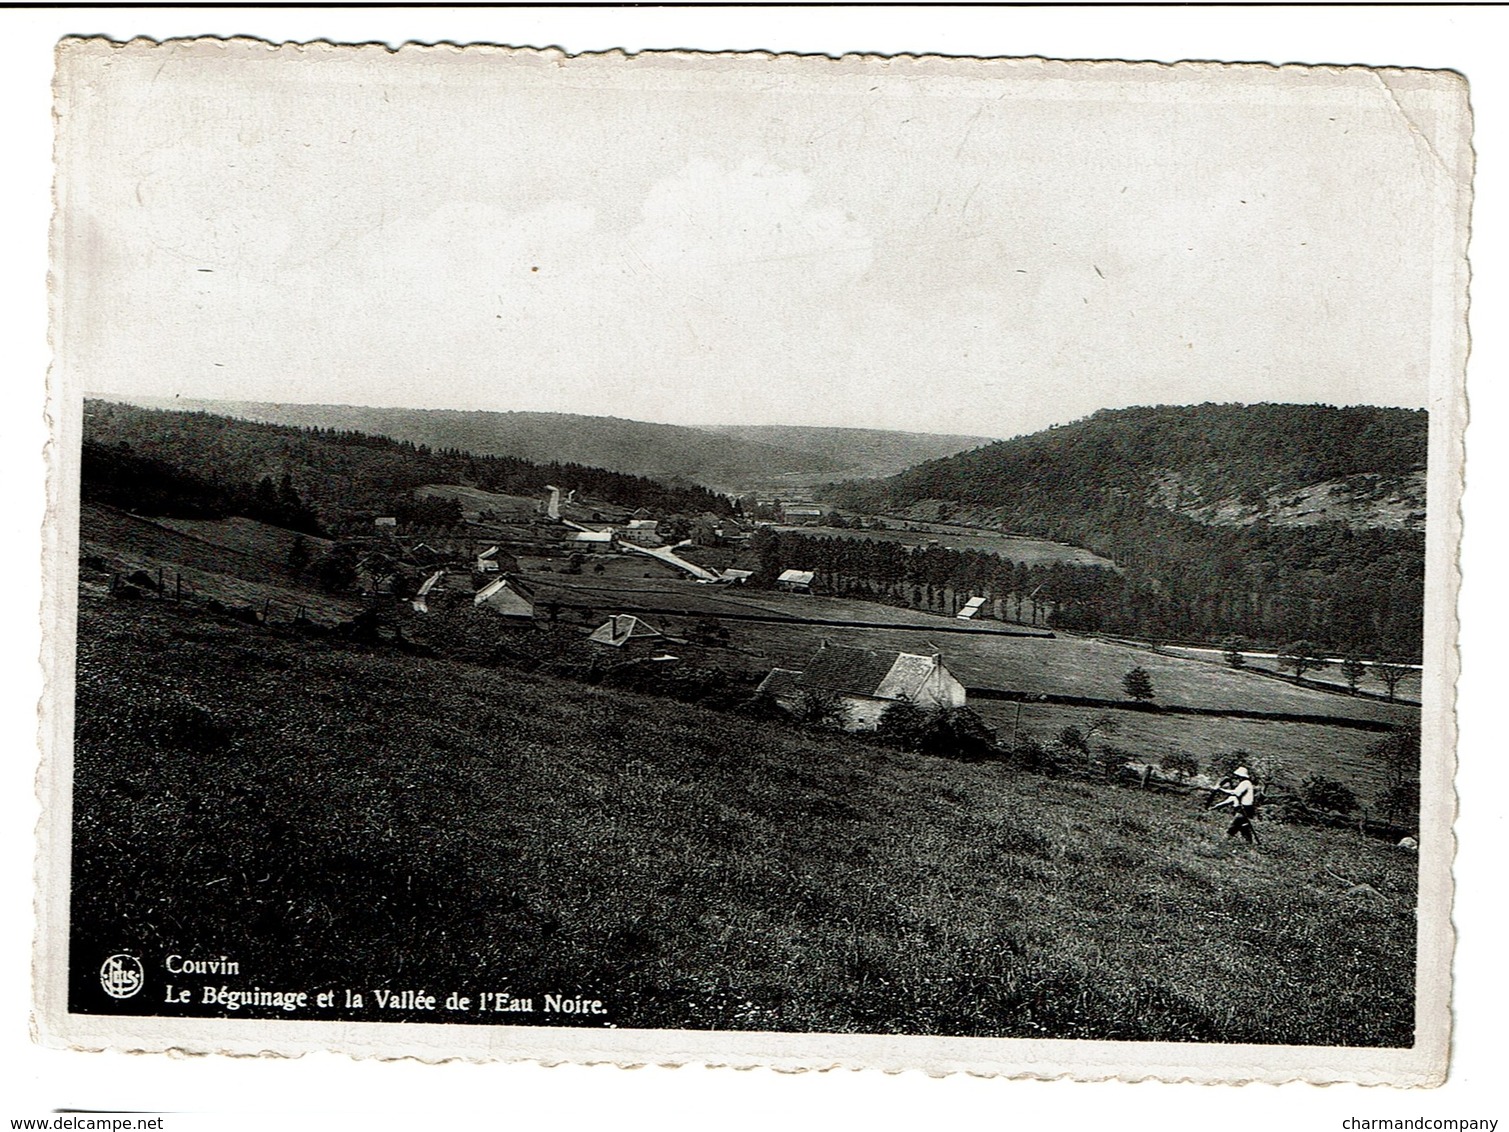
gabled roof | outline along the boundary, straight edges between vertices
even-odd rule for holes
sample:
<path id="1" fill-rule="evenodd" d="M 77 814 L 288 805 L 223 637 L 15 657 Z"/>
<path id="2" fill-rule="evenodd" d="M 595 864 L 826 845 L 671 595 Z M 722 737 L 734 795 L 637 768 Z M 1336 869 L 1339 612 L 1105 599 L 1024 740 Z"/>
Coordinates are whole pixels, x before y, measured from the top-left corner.
<path id="1" fill-rule="evenodd" d="M 986 598 L 977 596 L 970 598 L 968 602 L 958 610 L 956 617 L 960 619 L 972 619 L 978 614 L 985 602 Z"/>
<path id="2" fill-rule="evenodd" d="M 632 614 L 620 614 L 612 616 L 590 635 L 589 641 L 617 647 L 621 647 L 631 639 L 636 639 L 660 637 L 661 633 Z"/>
<path id="3" fill-rule="evenodd" d="M 789 569 L 782 572 L 777 579 L 778 583 L 802 585 L 810 585 L 814 579 L 816 573 L 812 571 L 802 571 L 794 569 Z"/>
<path id="4" fill-rule="evenodd" d="M 848 694 L 887 699 L 916 696 L 925 680 L 941 661 L 938 657 L 896 652 L 879 652 L 847 646 L 830 645 L 825 643 L 809 660 L 798 681 L 798 686 Z"/>
<path id="5" fill-rule="evenodd" d="M 486 606 L 502 616 L 533 619 L 533 606 L 529 597 L 517 591 L 508 578 L 504 577 L 492 582 L 474 595 L 474 606 Z"/>
<path id="6" fill-rule="evenodd" d="M 800 671 L 776 667 L 771 671 L 758 687 L 757 691 L 766 693 L 772 696 L 793 695 L 801 690 L 800 678 L 804 674 Z"/>
<path id="7" fill-rule="evenodd" d="M 809 659 L 801 678 L 801 685 L 829 691 L 872 695 L 894 665 L 896 654 L 843 646 L 825 645 Z"/>
<path id="8" fill-rule="evenodd" d="M 440 581 L 445 577 L 446 570 L 439 570 L 430 575 L 421 585 L 417 592 L 417 596 L 423 597 L 429 595 Z"/>

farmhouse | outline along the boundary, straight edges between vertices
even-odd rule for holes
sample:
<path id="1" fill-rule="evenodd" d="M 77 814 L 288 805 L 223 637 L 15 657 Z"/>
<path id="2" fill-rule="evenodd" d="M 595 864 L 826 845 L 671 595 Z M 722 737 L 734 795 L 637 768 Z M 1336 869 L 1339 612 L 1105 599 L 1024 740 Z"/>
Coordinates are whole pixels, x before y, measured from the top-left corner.
<path id="1" fill-rule="evenodd" d="M 475 568 L 477 572 L 482 573 L 498 572 L 500 568 L 498 556 L 499 550 L 498 546 L 492 546 L 476 555 Z"/>
<path id="2" fill-rule="evenodd" d="M 493 581 L 473 596 L 474 607 L 487 607 L 502 617 L 518 620 L 534 620 L 534 609 L 532 601 L 505 577 Z"/>
<path id="3" fill-rule="evenodd" d="M 775 668 L 758 688 L 789 709 L 797 705 L 804 693 L 836 695 L 847 709 L 849 730 L 872 730 L 878 725 L 882 712 L 895 701 L 905 698 L 925 709 L 962 707 L 967 699 L 964 686 L 946 669 L 940 654 L 922 655 L 893 652 L 880 652 L 824 642 L 801 671 Z"/>

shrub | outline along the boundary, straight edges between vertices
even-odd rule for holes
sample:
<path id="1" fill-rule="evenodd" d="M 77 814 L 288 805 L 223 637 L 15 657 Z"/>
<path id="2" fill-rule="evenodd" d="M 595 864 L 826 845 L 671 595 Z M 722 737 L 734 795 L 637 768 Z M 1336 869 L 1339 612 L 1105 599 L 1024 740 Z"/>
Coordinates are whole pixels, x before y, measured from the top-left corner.
<path id="1" fill-rule="evenodd" d="M 906 750 L 912 751 L 921 750 L 927 741 L 929 721 L 928 713 L 907 697 L 902 697 L 885 709 L 880 717 L 876 731 L 877 738 Z"/>
<path id="2" fill-rule="evenodd" d="M 850 723 L 849 707 L 837 693 L 815 688 L 804 688 L 798 693 L 790 713 L 798 722 L 812 726 L 844 728 Z"/>
<path id="3" fill-rule="evenodd" d="M 1353 791 L 1340 782 L 1322 775 L 1313 775 L 1305 780 L 1300 786 L 1300 795 L 1307 806 L 1344 814 L 1350 813 L 1357 808 L 1358 800 Z"/>

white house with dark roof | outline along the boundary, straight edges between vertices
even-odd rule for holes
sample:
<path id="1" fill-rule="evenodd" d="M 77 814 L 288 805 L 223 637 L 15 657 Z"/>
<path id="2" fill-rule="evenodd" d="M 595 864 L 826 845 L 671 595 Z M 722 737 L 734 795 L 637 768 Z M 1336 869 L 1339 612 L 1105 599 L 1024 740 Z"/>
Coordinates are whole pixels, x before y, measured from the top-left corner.
<path id="1" fill-rule="evenodd" d="M 939 653 L 926 655 L 887 651 L 881 652 L 823 642 L 801 671 L 776 667 L 757 689 L 768 694 L 788 710 L 798 704 L 804 693 L 837 694 L 848 710 L 848 728 L 854 731 L 875 729 L 885 708 L 904 698 L 925 709 L 963 707 L 966 701 L 966 689 L 946 667 Z"/>

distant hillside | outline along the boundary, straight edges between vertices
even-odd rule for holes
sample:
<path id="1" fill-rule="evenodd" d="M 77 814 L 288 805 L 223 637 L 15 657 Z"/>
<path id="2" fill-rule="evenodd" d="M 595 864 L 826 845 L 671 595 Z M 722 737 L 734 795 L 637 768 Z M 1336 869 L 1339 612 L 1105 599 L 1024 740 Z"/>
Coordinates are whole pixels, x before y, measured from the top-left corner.
<path id="1" fill-rule="evenodd" d="M 830 492 L 830 502 L 850 509 L 970 523 L 1084 546 L 1121 564 L 1148 594 L 1117 610 L 1085 610 L 1088 625 L 1166 636 L 1247 633 L 1271 639 L 1303 637 L 1397 653 L 1417 653 L 1423 595 L 1424 474 L 1428 421 L 1425 411 L 1363 407 L 1209 405 L 1106 410 L 1075 423 L 926 463 L 885 480 L 847 483 Z"/>
<path id="2" fill-rule="evenodd" d="M 984 438 L 888 432 L 879 430 L 803 428 L 780 426 L 735 426 L 707 429 L 653 423 L 610 417 L 538 412 L 497 412 L 173 399 L 142 402 L 161 408 L 205 411 L 243 419 L 310 428 L 350 430 L 402 440 L 439 450 L 452 449 L 542 462 L 569 462 L 661 479 L 683 479 L 725 491 L 784 476 L 841 479 L 889 475 L 924 460 L 958 452 L 985 442 Z"/>
<path id="3" fill-rule="evenodd" d="M 867 478 L 893 475 L 922 462 L 949 456 L 991 443 L 993 438 L 976 436 L 918 433 L 871 429 L 770 425 L 709 426 L 714 431 L 746 441 L 811 455 L 842 466 L 849 478 Z"/>
<path id="4" fill-rule="evenodd" d="M 165 411 L 89 399 L 84 410 L 84 496 L 89 499 L 150 514 L 201 517 L 240 514 L 312 531 L 305 508 L 321 526 L 364 512 L 417 519 L 443 501 L 417 501 L 415 490 L 430 484 L 463 484 L 506 495 L 539 496 L 548 484 L 629 508 L 643 506 L 667 513 L 732 512 L 729 498 L 690 484 L 670 485 L 640 476 L 561 461 L 539 462 L 428 446 L 359 432 L 258 423 L 200 412 Z M 440 521 L 446 509 L 440 506 L 433 521 Z"/>

